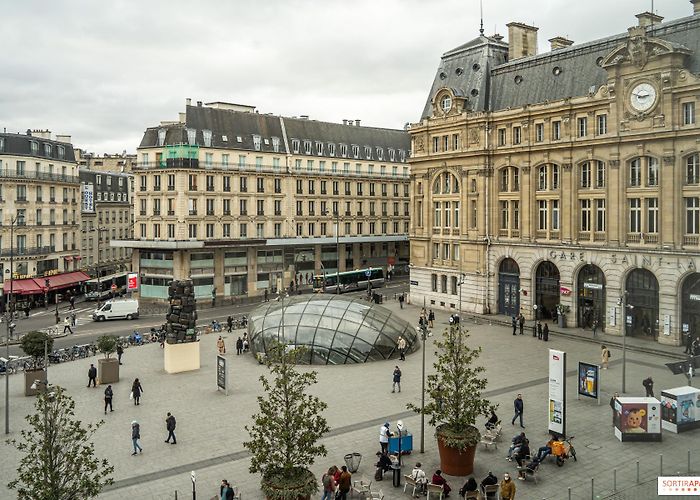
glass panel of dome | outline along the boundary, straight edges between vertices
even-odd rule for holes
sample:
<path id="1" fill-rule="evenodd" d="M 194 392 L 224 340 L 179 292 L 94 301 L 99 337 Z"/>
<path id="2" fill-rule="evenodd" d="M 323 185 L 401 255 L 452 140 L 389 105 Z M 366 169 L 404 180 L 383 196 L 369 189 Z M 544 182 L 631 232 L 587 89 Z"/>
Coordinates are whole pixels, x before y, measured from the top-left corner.
<path id="1" fill-rule="evenodd" d="M 366 342 L 371 346 L 374 345 L 375 342 L 379 333 L 378 331 L 373 328 L 370 328 L 366 326 L 362 326 L 358 331 L 356 335 L 360 339 Z"/>
<path id="2" fill-rule="evenodd" d="M 373 348 L 372 344 L 369 344 L 356 337 L 349 354 L 353 359 L 355 359 L 359 362 L 364 362 Z"/>
<path id="3" fill-rule="evenodd" d="M 315 346 L 311 353 L 312 358 L 311 359 L 312 364 L 326 364 L 328 359 L 329 353 L 329 349 L 319 346 Z"/>
<path id="4" fill-rule="evenodd" d="M 328 364 L 344 364 L 346 361 L 347 357 L 345 352 L 339 352 L 335 350 L 331 350 L 329 354 L 328 360 Z"/>
<path id="5" fill-rule="evenodd" d="M 367 361 L 380 361 L 385 359 L 383 355 L 376 349 L 373 348 L 369 354 Z"/>

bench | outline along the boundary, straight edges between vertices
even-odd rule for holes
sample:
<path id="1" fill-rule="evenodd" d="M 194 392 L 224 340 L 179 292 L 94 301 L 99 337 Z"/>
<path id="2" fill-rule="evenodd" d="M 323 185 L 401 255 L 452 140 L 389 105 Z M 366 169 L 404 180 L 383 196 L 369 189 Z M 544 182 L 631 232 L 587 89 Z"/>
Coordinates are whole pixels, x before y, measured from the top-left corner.
<path id="1" fill-rule="evenodd" d="M 480 500 L 480 496 L 478 491 L 474 491 L 472 492 L 465 492 L 464 499 L 465 500 Z"/>
<path id="2" fill-rule="evenodd" d="M 363 480 L 354 480 L 351 491 L 351 496 L 356 493 L 362 498 L 367 498 L 368 494 L 370 494 L 372 481 L 370 481 L 367 483 Z"/>
<path id="3" fill-rule="evenodd" d="M 518 478 L 523 481 L 527 480 L 528 476 L 533 478 L 537 485 L 537 477 L 540 464 L 539 463 L 533 468 L 524 467 L 518 470 Z"/>
<path id="4" fill-rule="evenodd" d="M 483 498 L 489 500 L 497 500 L 499 497 L 499 484 L 493 485 L 488 485 L 481 487 L 481 490 Z"/>
<path id="5" fill-rule="evenodd" d="M 370 497 L 368 497 L 372 500 L 382 500 L 384 499 L 384 495 L 382 490 L 381 489 L 378 491 L 370 491 Z"/>
<path id="6" fill-rule="evenodd" d="M 495 441 L 496 440 L 500 440 L 502 436 L 502 427 L 499 422 L 493 429 L 487 429 L 484 434 L 486 435 L 493 436 Z"/>

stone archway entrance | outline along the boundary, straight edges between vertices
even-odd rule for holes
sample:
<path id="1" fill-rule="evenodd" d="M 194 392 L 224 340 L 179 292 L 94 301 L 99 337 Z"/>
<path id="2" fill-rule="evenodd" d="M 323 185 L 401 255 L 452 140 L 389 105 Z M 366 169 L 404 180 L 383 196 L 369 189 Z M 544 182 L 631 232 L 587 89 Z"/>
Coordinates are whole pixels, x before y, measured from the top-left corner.
<path id="1" fill-rule="evenodd" d="M 578 275 L 577 288 L 577 316 L 578 326 L 584 328 L 592 328 L 594 321 L 597 321 L 599 330 L 604 331 L 605 319 L 605 306 L 606 302 L 605 287 L 605 277 L 602 270 L 596 265 L 588 264 L 581 269 Z"/>
<path id="2" fill-rule="evenodd" d="M 681 294 L 681 329 L 683 336 L 683 343 L 685 344 L 688 335 L 695 336 L 700 336 L 700 273 L 694 273 L 689 275 L 684 279 Z"/>
<path id="3" fill-rule="evenodd" d="M 535 302 L 537 306 L 537 319 L 556 319 L 557 315 L 556 308 L 560 301 L 560 274 L 556 265 L 548 261 L 541 262 L 536 270 L 535 283 Z"/>
<path id="4" fill-rule="evenodd" d="M 520 272 L 518 264 L 512 258 L 506 258 L 501 263 L 499 267 L 499 300 L 498 304 L 499 314 L 503 314 L 509 316 L 517 316 L 520 312 L 520 306 L 519 302 L 520 296 L 520 280 L 519 276 Z"/>

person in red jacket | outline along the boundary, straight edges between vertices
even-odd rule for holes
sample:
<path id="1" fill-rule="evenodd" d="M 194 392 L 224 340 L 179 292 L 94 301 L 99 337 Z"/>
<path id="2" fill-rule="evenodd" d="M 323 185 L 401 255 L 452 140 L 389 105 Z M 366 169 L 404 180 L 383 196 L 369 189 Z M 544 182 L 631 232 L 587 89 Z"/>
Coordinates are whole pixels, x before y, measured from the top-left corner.
<path id="1" fill-rule="evenodd" d="M 442 471 L 438 469 L 432 477 L 432 484 L 441 485 L 443 486 L 444 497 L 448 497 L 451 489 L 442 475 Z"/>

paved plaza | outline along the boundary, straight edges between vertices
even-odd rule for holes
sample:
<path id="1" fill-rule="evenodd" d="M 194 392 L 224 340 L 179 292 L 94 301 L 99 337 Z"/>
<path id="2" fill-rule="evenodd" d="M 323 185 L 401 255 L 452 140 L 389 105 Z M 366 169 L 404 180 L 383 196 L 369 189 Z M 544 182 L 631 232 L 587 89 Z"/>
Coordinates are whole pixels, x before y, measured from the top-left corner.
<path id="1" fill-rule="evenodd" d="M 267 371 L 249 355 L 236 356 L 234 346 L 237 334 L 225 334 L 233 389 L 228 396 L 216 390 L 215 375 L 216 334 L 202 337 L 202 368 L 198 372 L 169 375 L 163 371 L 163 354 L 157 343 L 125 350 L 120 383 L 114 385 L 114 413 L 103 415 L 103 388 L 86 388 L 88 366 L 95 358 L 60 364 L 49 368 L 49 383 L 63 385 L 76 400 L 76 416 L 85 421 L 106 420 L 95 439 L 97 455 L 107 457 L 115 467 L 115 484 L 100 496 L 105 499 L 166 499 L 191 497 L 190 471 L 197 471 L 197 498 L 209 499 L 216 495 L 220 481 L 225 478 L 240 488 L 244 499 L 260 499 L 259 476 L 248 473 L 249 457 L 241 443 L 248 437 L 243 427 L 251 422 L 260 390 L 259 376 Z M 689 448 L 692 471 L 700 472 L 700 431 L 677 435 L 664 431 L 662 443 L 620 443 L 614 438 L 608 401 L 612 392 L 620 390 L 622 352 L 613 347 L 611 369 L 602 372 L 602 399 L 599 407 L 594 401 L 577 401 L 575 368 L 579 360 L 599 362 L 600 345 L 554 334 L 546 344 L 527 335 L 513 337 L 509 328 L 481 320 L 480 324 L 464 322 L 474 344 L 483 346 L 482 360 L 488 379 L 487 397 L 500 405 L 498 412 L 504 423 L 504 436 L 497 450 L 478 448 L 474 475 L 480 481 L 490 469 L 501 478 L 504 472 L 517 476 L 516 464 L 504 460 L 509 440 L 520 428 L 511 427 L 512 399 L 521 392 L 525 402 L 525 425 L 532 449 L 543 445 L 547 439 L 547 349 L 555 347 L 568 352 L 568 434 L 575 435 L 578 462 L 568 461 L 561 469 L 547 459 L 540 469 L 538 483 L 517 481 L 518 499 L 566 499 L 570 486 L 573 498 L 591 498 L 591 477 L 595 477 L 596 498 L 606 498 L 613 485 L 613 470 L 617 469 L 617 489 L 630 488 L 636 481 L 636 460 L 640 461 L 640 482 L 648 482 L 658 476 L 662 453 L 664 474 L 687 473 Z M 342 465 L 345 453 L 358 452 L 364 455 L 356 479 L 372 480 L 379 426 L 388 419 L 394 427 L 401 418 L 414 436 L 414 453 L 404 457 L 404 470 L 407 474 L 418 459 L 430 476 L 440 464 L 433 429 L 426 426 L 425 453 L 420 455 L 420 417 L 406 410 L 406 403 L 419 401 L 421 381 L 421 353 L 420 349 L 401 362 L 394 360 L 355 365 L 313 367 L 319 372 L 319 382 L 312 390 L 329 404 L 325 415 L 332 430 L 324 440 L 329 453 L 312 467 L 318 478 L 330 464 Z M 627 356 L 627 394 L 643 395 L 642 379 L 653 376 L 657 397 L 662 389 L 685 385 L 685 377 L 675 376 L 662 364 L 670 359 L 634 351 Z M 22 396 L 22 376 L 11 376 L 11 437 L 17 436 L 23 417 L 32 410 L 34 399 Z M 0 498 L 13 498 L 5 485 L 14 474 L 18 458 L 12 447 L 5 446 L 1 466 Z M 141 425 L 143 455 L 131 456 L 130 423 L 136 419 Z M 433 342 L 446 323 L 447 313 L 436 311 L 438 321 L 426 350 L 428 373 L 432 372 Z M 177 445 L 166 444 L 165 413 L 172 412 L 177 419 Z M 655 498 L 656 481 L 614 498 Z M 410 498 L 387 479 L 372 486 L 382 490 L 387 499 Z M 138 376 L 145 390 L 139 407 L 128 399 L 132 380 Z M 387 306 L 415 324 L 420 309 L 409 304 L 400 312 L 398 303 L 391 301 Z M 403 373 L 401 393 L 391 394 L 392 370 L 399 363 Z M 466 478 L 447 477 L 454 490 L 460 488 Z"/>

